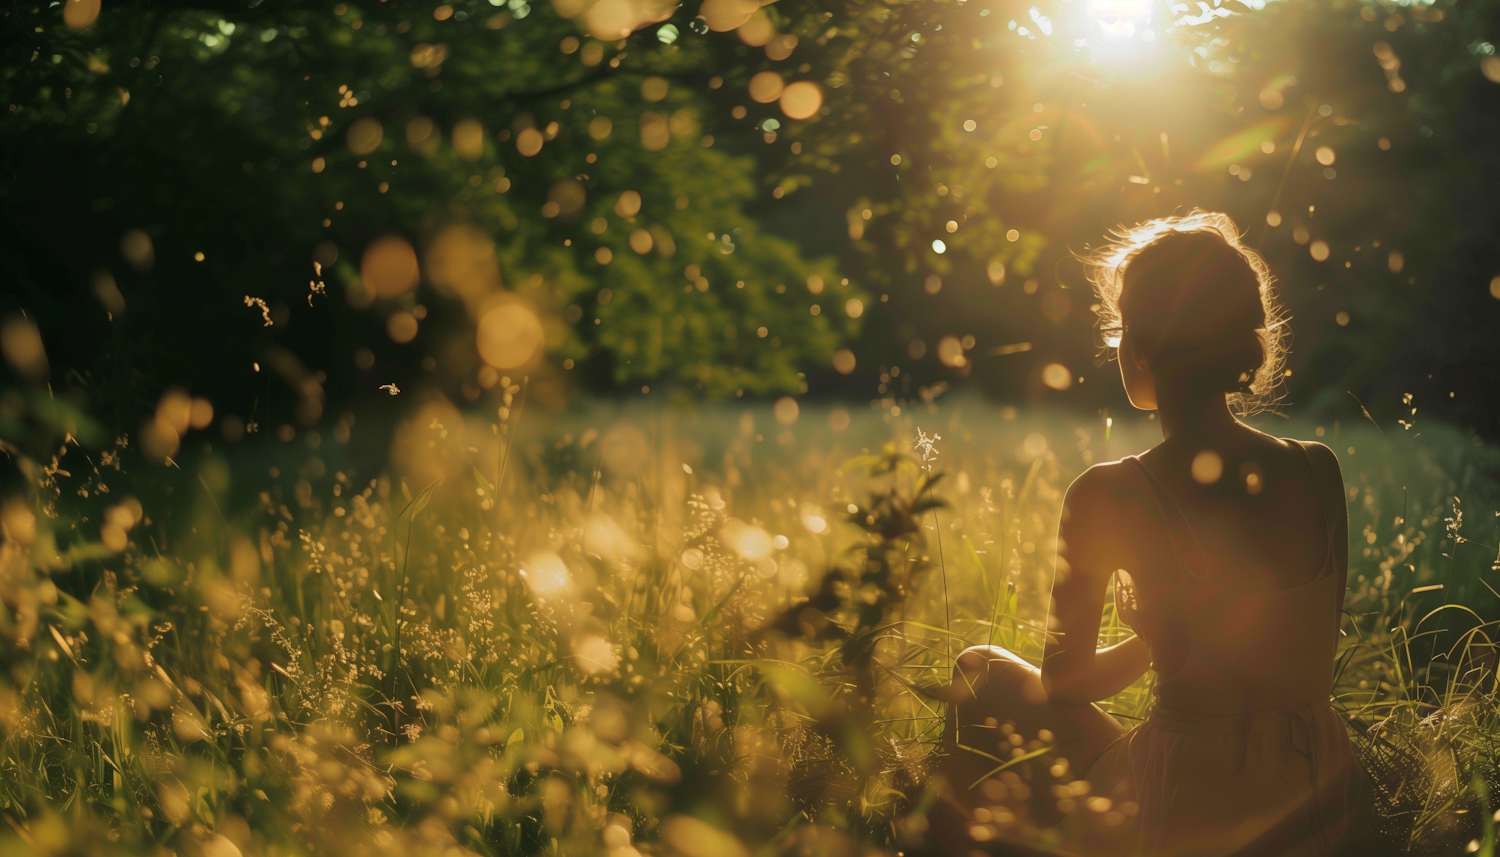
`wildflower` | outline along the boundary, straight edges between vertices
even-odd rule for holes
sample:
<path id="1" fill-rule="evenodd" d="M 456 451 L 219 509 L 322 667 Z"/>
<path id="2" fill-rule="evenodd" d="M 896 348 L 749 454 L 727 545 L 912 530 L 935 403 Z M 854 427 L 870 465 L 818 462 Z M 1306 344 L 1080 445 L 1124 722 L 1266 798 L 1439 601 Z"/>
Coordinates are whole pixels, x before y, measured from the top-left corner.
<path id="1" fill-rule="evenodd" d="M 918 428 L 916 441 L 913 448 L 921 453 L 922 460 L 926 469 L 931 470 L 930 462 L 936 459 L 939 454 L 936 444 L 941 440 L 941 436 L 935 433 L 929 436 L 922 429 Z"/>

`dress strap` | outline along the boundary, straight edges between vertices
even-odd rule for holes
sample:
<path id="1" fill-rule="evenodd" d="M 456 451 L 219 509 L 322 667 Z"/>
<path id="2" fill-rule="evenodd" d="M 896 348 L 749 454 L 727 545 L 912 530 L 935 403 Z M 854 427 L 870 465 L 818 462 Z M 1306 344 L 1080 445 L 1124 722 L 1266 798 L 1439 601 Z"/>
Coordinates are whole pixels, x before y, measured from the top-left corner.
<path id="1" fill-rule="evenodd" d="M 1124 460 L 1131 462 L 1140 473 L 1156 506 L 1158 514 L 1175 558 L 1178 564 L 1181 577 L 1188 579 L 1199 578 L 1185 560 L 1179 548 L 1176 530 L 1169 522 L 1167 512 L 1168 505 L 1192 537 L 1200 558 L 1207 564 L 1207 555 L 1183 512 L 1167 490 L 1137 456 L 1126 456 Z"/>
<path id="2" fill-rule="evenodd" d="M 1334 542 L 1336 534 L 1333 516 L 1329 512 L 1329 505 L 1325 496 L 1323 483 L 1319 476 L 1318 469 L 1307 447 L 1303 442 L 1293 439 L 1287 439 L 1300 450 L 1308 466 L 1316 494 L 1318 504 L 1324 520 L 1328 555 L 1332 555 L 1334 548 Z"/>

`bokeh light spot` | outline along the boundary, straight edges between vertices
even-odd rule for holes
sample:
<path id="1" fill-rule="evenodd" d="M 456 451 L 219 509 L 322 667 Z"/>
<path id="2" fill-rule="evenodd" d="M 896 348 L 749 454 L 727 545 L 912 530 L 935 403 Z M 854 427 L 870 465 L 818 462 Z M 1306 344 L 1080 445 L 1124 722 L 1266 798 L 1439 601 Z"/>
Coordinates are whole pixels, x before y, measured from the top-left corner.
<path id="1" fill-rule="evenodd" d="M 1054 390 L 1061 391 L 1069 389 L 1073 383 L 1073 375 L 1066 367 L 1059 363 L 1049 363 L 1042 368 L 1042 381 L 1048 387 Z"/>
<path id="2" fill-rule="evenodd" d="M 1004 284 L 1006 277 L 1006 267 L 1003 261 L 997 259 L 990 262 L 986 269 L 986 273 L 987 277 L 993 286 L 999 286 Z"/>
<path id="3" fill-rule="evenodd" d="M 780 107 L 787 117 L 796 120 L 807 119 L 818 113 L 823 103 L 823 92 L 817 83 L 805 80 L 795 82 L 787 86 L 780 94 Z"/>
<path id="4" fill-rule="evenodd" d="M 387 332 L 392 341 L 398 344 L 406 344 L 415 338 L 419 329 L 419 322 L 411 312 L 401 311 L 391 315 L 387 321 Z"/>
<path id="5" fill-rule="evenodd" d="M 501 288 L 501 276 L 494 245 L 489 236 L 477 227 L 467 224 L 455 224 L 442 229 L 426 250 L 426 272 L 429 279 L 440 292 L 461 297 L 469 306 Z"/>
<path id="6" fill-rule="evenodd" d="M 799 416 L 800 409 L 796 400 L 787 395 L 777 400 L 773 408 L 773 414 L 776 421 L 784 425 L 790 425 L 796 422 Z"/>
<path id="7" fill-rule="evenodd" d="M 664 99 L 669 91 L 669 84 L 665 78 L 658 76 L 650 76 L 643 81 L 640 89 L 642 97 L 649 102 L 658 102 Z"/>
<path id="8" fill-rule="evenodd" d="M 143 273 L 149 270 L 154 264 L 154 249 L 152 239 L 143 229 L 135 228 L 125 232 L 121 238 L 120 249 L 122 257 L 136 270 Z"/>
<path id="9" fill-rule="evenodd" d="M 478 352 L 484 361 L 497 369 L 511 369 L 521 366 L 531 359 L 544 344 L 543 330 L 537 316 L 528 308 L 518 303 L 505 303 L 491 309 L 481 318 L 476 335 Z"/>
<path id="10" fill-rule="evenodd" d="M 355 120 L 349 127 L 346 133 L 346 141 L 351 152 L 357 155 L 365 155 L 369 154 L 379 147 L 383 139 L 383 127 L 379 120 L 373 117 L 367 116 Z"/>
<path id="11" fill-rule="evenodd" d="M 1197 453 L 1194 457 L 1190 468 L 1192 478 L 1197 482 L 1204 485 L 1212 485 L 1219 481 L 1223 473 L 1223 461 L 1220 455 L 1211 450 L 1204 450 Z"/>
<path id="12" fill-rule="evenodd" d="M 477 160 L 483 155 L 485 135 L 483 125 L 476 119 L 462 119 L 454 125 L 452 133 L 452 144 L 455 154 L 464 160 L 473 161 Z"/>
<path id="13" fill-rule="evenodd" d="M 535 128 L 526 128 L 517 134 L 516 141 L 517 151 L 524 157 L 533 157 L 541 151 L 544 142 L 544 138 L 541 132 Z"/>
<path id="14" fill-rule="evenodd" d="M 395 235 L 389 235 L 377 239 L 366 248 L 361 261 L 361 277 L 365 289 L 375 297 L 388 299 L 400 296 L 414 287 L 420 278 L 417 256 L 411 245 L 405 238 Z"/>
<path id="15" fill-rule="evenodd" d="M 101 7 L 101 0 L 65 0 L 63 12 L 64 22 L 68 28 L 76 31 L 86 29 L 92 25 L 98 18 Z"/>
<path id="16" fill-rule="evenodd" d="M 671 131 L 668 117 L 662 114 L 653 112 L 647 112 L 642 114 L 639 120 L 639 134 L 643 149 L 650 151 L 660 151 L 666 148 L 671 139 Z"/>
<path id="17" fill-rule="evenodd" d="M 652 249 L 654 245 L 654 241 L 651 234 L 648 230 L 639 228 L 632 231 L 628 237 L 628 242 L 632 251 L 640 255 L 644 255 Z"/>
<path id="18" fill-rule="evenodd" d="M 612 674 L 618 667 L 620 657 L 616 647 L 602 636 L 591 634 L 578 638 L 573 645 L 574 660 L 580 671 L 586 675 L 592 676 Z"/>
<path id="19" fill-rule="evenodd" d="M 851 374 L 856 367 L 856 356 L 852 350 L 845 348 L 838 351 L 834 354 L 832 362 L 833 366 L 838 373 L 845 375 Z"/>
<path id="20" fill-rule="evenodd" d="M 749 82 L 748 89 L 751 98 L 759 103 L 768 103 L 778 100 L 786 88 L 782 76 L 774 71 L 763 71 L 753 76 Z"/>
<path id="21" fill-rule="evenodd" d="M 48 362 L 39 329 L 33 320 L 18 313 L 8 317 L 0 328 L 0 349 L 7 363 L 17 375 L 29 381 L 39 382 L 48 376 Z"/>
<path id="22" fill-rule="evenodd" d="M 619 197 L 614 207 L 615 213 L 626 218 L 634 217 L 640 212 L 642 205 L 642 196 L 635 190 L 625 190 Z"/>
<path id="23" fill-rule="evenodd" d="M 573 579 L 561 557 L 551 551 L 542 551 L 531 554 L 521 562 L 521 570 L 528 588 L 538 599 L 555 598 L 569 594 L 573 589 Z"/>
<path id="24" fill-rule="evenodd" d="M 731 517 L 724 525 L 720 532 L 724 545 L 745 559 L 754 562 L 768 557 L 773 549 L 772 536 L 764 529 Z"/>
<path id="25" fill-rule="evenodd" d="M 717 32 L 728 32 L 736 29 L 748 21 L 753 14 L 759 10 L 759 3 L 754 0 L 705 0 L 698 11 L 708 29 Z"/>
<path id="26" fill-rule="evenodd" d="M 962 342 L 957 336 L 948 335 L 939 340 L 937 348 L 937 355 L 940 362 L 951 368 L 958 368 L 967 364 Z"/>

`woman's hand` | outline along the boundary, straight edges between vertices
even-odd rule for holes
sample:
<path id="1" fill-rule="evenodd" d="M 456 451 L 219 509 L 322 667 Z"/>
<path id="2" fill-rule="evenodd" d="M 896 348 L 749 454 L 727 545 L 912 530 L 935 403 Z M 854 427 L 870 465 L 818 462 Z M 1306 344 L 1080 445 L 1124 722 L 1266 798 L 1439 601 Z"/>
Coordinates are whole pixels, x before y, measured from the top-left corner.
<path id="1" fill-rule="evenodd" d="M 1136 589 L 1132 576 L 1124 569 L 1116 569 L 1113 578 L 1113 586 L 1114 600 L 1117 615 L 1123 624 L 1136 630 L 1139 612 Z"/>

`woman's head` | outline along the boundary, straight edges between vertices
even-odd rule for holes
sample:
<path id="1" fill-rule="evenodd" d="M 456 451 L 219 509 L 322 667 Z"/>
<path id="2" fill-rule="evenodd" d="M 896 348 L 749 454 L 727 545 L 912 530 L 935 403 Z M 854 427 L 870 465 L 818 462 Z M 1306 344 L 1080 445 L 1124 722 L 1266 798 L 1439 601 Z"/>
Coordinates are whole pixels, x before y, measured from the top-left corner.
<path id="1" fill-rule="evenodd" d="M 1133 363 L 1140 364 L 1156 383 L 1190 384 L 1196 388 L 1229 394 L 1231 406 L 1244 415 L 1273 405 L 1282 375 L 1288 330 L 1272 288 L 1272 278 L 1262 257 L 1241 243 L 1235 223 L 1225 214 L 1194 211 L 1184 216 L 1155 219 L 1115 233 L 1113 242 L 1090 256 L 1090 278 L 1099 300 L 1099 323 L 1109 346 L 1121 348 L 1121 360 L 1128 387 Z"/>

